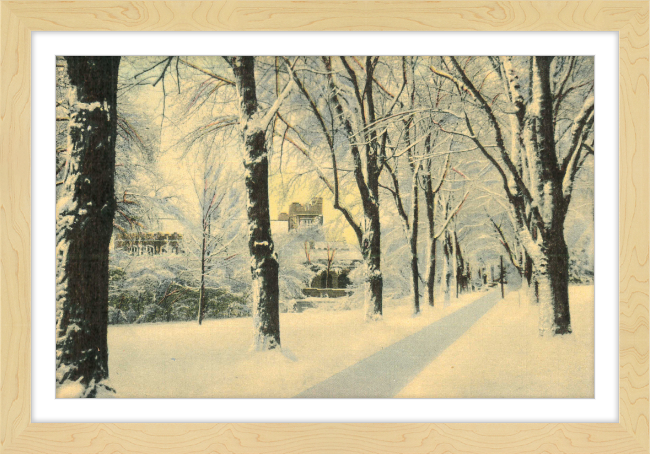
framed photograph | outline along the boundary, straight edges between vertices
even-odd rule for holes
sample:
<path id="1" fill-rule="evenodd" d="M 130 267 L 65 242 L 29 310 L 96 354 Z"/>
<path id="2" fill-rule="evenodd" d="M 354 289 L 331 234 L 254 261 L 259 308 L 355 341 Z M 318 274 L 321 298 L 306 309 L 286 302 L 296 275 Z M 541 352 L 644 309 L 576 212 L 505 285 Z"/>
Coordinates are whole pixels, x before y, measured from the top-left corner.
<path id="1" fill-rule="evenodd" d="M 1 443 L 5 452 L 308 452 L 335 451 L 394 452 L 648 452 L 648 72 L 647 2 L 438 2 L 241 2 L 2 2 L 2 72 L 0 98 L 2 117 L 2 294 L 2 369 Z"/>

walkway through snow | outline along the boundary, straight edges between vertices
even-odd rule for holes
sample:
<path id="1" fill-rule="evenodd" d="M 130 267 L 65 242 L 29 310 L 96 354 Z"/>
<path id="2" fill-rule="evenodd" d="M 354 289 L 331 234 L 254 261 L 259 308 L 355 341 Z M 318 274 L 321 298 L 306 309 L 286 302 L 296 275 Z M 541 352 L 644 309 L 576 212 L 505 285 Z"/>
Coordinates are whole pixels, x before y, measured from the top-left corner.
<path id="1" fill-rule="evenodd" d="M 431 324 L 416 333 L 411 335 L 368 357 L 295 396 L 299 398 L 322 398 L 326 397 L 343 398 L 386 398 L 394 396 L 411 381 L 429 364 L 462 335 L 491 308 L 500 300 L 500 292 L 492 291 L 474 302 Z"/>

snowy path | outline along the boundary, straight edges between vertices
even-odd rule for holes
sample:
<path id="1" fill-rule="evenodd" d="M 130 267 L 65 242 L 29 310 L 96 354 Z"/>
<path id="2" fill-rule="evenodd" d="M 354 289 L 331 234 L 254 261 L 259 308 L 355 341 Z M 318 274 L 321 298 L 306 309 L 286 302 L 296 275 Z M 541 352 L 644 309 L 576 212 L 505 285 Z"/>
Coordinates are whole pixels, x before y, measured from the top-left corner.
<path id="1" fill-rule="evenodd" d="M 323 397 L 346 398 L 386 398 L 394 396 L 411 381 L 428 365 L 463 334 L 490 309 L 500 300 L 500 292 L 492 291 L 472 303 L 429 325 L 418 332 L 403 339 L 349 367 L 295 396 L 299 398 L 319 398 Z"/>

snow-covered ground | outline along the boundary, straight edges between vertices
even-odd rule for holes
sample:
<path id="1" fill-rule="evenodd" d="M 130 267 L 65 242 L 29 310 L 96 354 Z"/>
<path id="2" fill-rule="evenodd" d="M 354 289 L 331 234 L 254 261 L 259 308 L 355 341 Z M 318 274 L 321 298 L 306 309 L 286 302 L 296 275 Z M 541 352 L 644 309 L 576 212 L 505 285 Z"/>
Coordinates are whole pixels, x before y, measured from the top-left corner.
<path id="1" fill-rule="evenodd" d="M 195 322 L 158 323 L 108 326 L 110 385 L 116 389 L 118 397 L 292 397 L 347 367 L 462 307 L 483 294 L 462 295 L 447 307 L 429 308 L 423 300 L 421 315 L 413 318 L 408 300 L 386 303 L 383 321 L 369 323 L 363 322 L 363 310 L 328 310 L 327 303 L 301 313 L 284 313 L 280 315 L 282 352 L 261 353 L 249 351 L 253 335 L 251 318 L 206 320 L 201 327 Z M 333 299 L 330 304 L 341 307 L 342 299 Z"/>
<path id="2" fill-rule="evenodd" d="M 110 383 L 117 391 L 116 397 L 291 397 L 477 299 L 482 293 L 463 296 L 448 307 L 429 308 L 424 302 L 422 315 L 414 318 L 407 300 L 386 305 L 383 322 L 364 323 L 362 310 L 335 311 L 318 308 L 299 313 L 281 313 L 282 352 L 258 353 L 249 351 L 252 337 L 251 318 L 208 320 L 200 327 L 194 322 L 186 322 L 109 326 L 109 351 Z M 510 293 L 424 370 L 397 397 L 593 397 L 593 287 L 571 287 L 571 309 L 574 332 L 571 336 L 544 338 L 537 337 L 537 307 L 519 301 L 517 292 Z"/>
<path id="3" fill-rule="evenodd" d="M 490 398 L 502 397 L 523 398 L 579 397 L 594 398 L 594 286 L 577 286 L 569 288 L 573 335 L 541 338 L 537 334 L 537 307 L 519 301 L 519 292 L 508 293 L 505 300 L 498 304 L 437 358 L 395 397 L 430 397 L 453 398 L 479 397 Z"/>

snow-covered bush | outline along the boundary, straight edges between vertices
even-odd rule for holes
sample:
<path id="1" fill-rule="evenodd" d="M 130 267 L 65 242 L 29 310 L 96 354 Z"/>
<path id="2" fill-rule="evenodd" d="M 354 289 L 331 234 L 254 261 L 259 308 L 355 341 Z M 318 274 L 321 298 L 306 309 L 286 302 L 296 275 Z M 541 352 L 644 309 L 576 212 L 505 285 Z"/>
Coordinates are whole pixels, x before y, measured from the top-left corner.
<path id="1" fill-rule="evenodd" d="M 130 324 L 135 322 L 137 320 L 138 316 L 137 312 L 132 308 L 128 308 L 130 309 L 125 313 L 126 323 Z"/>
<path id="2" fill-rule="evenodd" d="M 363 293 L 363 288 L 365 281 L 365 268 L 362 264 L 354 269 L 348 274 L 348 278 L 350 282 L 349 288 L 355 290 L 359 290 Z"/>
<path id="3" fill-rule="evenodd" d="M 199 283 L 188 269 L 188 259 L 182 255 L 164 256 L 129 256 L 117 250 L 111 257 L 109 288 L 110 323 L 140 323 L 193 320 L 198 316 Z M 206 301 L 206 318 L 250 317 L 251 311 L 247 298 L 248 286 L 228 276 L 220 275 L 206 277 L 205 297 Z M 236 282 L 238 291 L 232 290 Z"/>
<path id="4" fill-rule="evenodd" d="M 127 323 L 127 319 L 124 313 L 119 309 L 114 308 L 116 307 L 109 307 L 108 312 L 108 323 L 111 324 L 123 324 Z"/>
<path id="5" fill-rule="evenodd" d="M 594 280 L 594 274 L 593 255 L 588 254 L 584 248 L 580 250 L 572 250 L 570 254 L 569 263 L 569 282 L 576 284 L 591 284 Z"/>
<path id="6" fill-rule="evenodd" d="M 385 298 L 391 298 L 400 299 L 412 294 L 412 279 L 410 258 L 410 251 L 401 221 L 390 209 L 383 216 L 389 220 L 382 223 L 382 263 L 381 267 L 383 279 L 383 293 Z M 427 255 L 422 253 L 419 258 L 420 262 L 420 274 L 424 273 L 426 269 L 424 261 Z M 421 235 L 421 239 L 425 239 L 424 229 Z"/>
<path id="7" fill-rule="evenodd" d="M 283 301 L 303 298 L 302 289 L 309 286 L 316 273 L 310 268 L 305 251 L 305 243 L 309 244 L 315 241 L 324 241 L 324 235 L 321 229 L 317 228 L 297 230 L 275 235 L 274 240 L 280 266 L 279 273 L 280 300 Z"/>
<path id="8" fill-rule="evenodd" d="M 159 322 L 164 321 L 164 311 L 162 307 L 156 304 L 151 304 L 146 306 L 145 306 L 143 314 L 137 319 L 136 323 L 142 323 Z"/>
<path id="9" fill-rule="evenodd" d="M 197 317 L 197 313 L 193 312 L 193 308 L 186 304 L 174 304 L 172 311 L 172 319 L 175 321 L 188 321 L 193 319 Z"/>

